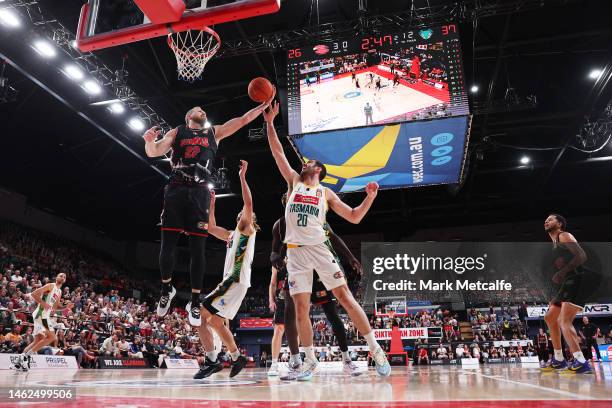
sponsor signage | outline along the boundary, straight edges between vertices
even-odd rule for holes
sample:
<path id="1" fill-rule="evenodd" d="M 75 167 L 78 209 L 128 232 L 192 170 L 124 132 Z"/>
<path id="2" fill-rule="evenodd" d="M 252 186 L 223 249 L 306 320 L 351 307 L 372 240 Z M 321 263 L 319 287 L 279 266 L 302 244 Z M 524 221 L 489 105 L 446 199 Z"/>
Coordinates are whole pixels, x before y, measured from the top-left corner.
<path id="1" fill-rule="evenodd" d="M 522 356 L 524 357 L 520 357 L 521 364 L 522 363 L 539 363 L 539 358 L 536 356 Z"/>
<path id="2" fill-rule="evenodd" d="M 149 368 L 149 366 L 146 361 L 146 360 L 138 358 L 115 358 L 99 357 L 100 368 L 107 369 L 132 369 Z"/>
<path id="3" fill-rule="evenodd" d="M 411 339 L 428 338 L 428 328 L 400 328 L 401 339 Z M 391 340 L 391 329 L 374 329 L 374 335 L 377 340 Z"/>
<path id="4" fill-rule="evenodd" d="M 461 361 L 461 365 L 465 367 L 471 367 L 478 366 L 479 362 L 479 360 L 475 358 L 462 358 Z"/>
<path id="5" fill-rule="evenodd" d="M 33 359 L 30 366 L 30 369 L 78 369 L 78 365 L 75 356 L 69 356 L 39 355 L 32 355 Z M 12 363 L 17 362 L 19 358 L 19 354 L 0 354 L 0 369 L 10 369 Z"/>
<path id="6" fill-rule="evenodd" d="M 601 315 L 612 315 L 612 304 L 586 304 L 583 312 L 576 314 L 579 316 L 584 315 L 588 316 Z M 536 318 L 540 317 L 544 317 L 548 309 L 548 305 L 544 306 L 532 307 L 527 307 L 528 317 Z"/>
<path id="7" fill-rule="evenodd" d="M 240 318 L 240 329 L 250 329 L 257 328 L 255 329 L 268 328 L 273 328 L 273 318 Z"/>
<path id="8" fill-rule="evenodd" d="M 603 344 L 598 346 L 599 348 L 600 353 L 602 361 L 608 362 L 612 362 L 612 344 Z"/>
<path id="9" fill-rule="evenodd" d="M 196 370 L 200 368 L 198 362 L 194 359 L 183 359 L 165 358 L 164 362 L 166 363 L 166 368 L 171 369 L 196 369 Z"/>
<path id="10" fill-rule="evenodd" d="M 511 340 L 507 341 L 494 341 L 493 344 L 496 347 L 514 347 L 518 346 L 527 347 L 528 345 L 533 343 L 532 340 Z"/>

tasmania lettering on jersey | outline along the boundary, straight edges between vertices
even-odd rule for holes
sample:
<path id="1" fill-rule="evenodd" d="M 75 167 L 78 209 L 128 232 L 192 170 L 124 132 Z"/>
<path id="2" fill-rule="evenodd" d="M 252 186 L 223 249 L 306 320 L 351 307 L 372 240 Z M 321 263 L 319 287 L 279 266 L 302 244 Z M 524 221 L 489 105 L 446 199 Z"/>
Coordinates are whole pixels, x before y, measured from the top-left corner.
<path id="1" fill-rule="evenodd" d="M 289 198 L 285 213 L 286 227 L 285 242 L 289 244 L 304 245 L 318 245 L 326 240 L 326 236 L 323 227 L 325 223 L 326 202 L 325 193 L 325 187 L 320 185 L 312 186 L 308 186 L 302 183 L 298 183 L 294 188 L 292 193 Z"/>

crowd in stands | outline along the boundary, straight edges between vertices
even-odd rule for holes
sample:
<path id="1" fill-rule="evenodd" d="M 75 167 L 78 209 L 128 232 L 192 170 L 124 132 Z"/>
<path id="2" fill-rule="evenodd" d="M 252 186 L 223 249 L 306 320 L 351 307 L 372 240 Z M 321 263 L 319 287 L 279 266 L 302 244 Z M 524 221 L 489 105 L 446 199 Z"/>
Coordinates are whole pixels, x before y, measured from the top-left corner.
<path id="1" fill-rule="evenodd" d="M 188 323 L 186 311 L 177 306 L 163 318 L 157 316 L 154 309 L 158 288 L 154 279 L 145 282 L 131 278 L 129 273 L 118 263 L 100 254 L 81 247 L 73 242 L 8 222 L 0 222 L 0 352 L 20 353 L 33 340 L 31 314 L 35 306 L 30 293 L 53 280 L 58 273 L 65 272 L 68 278 L 63 288 L 63 301 L 72 303 L 71 309 L 61 310 L 53 320 L 58 342 L 43 349 L 41 353 L 61 355 L 74 355 L 82 367 L 96 367 L 99 356 L 132 357 L 144 358 L 153 366 L 159 366 L 164 356 L 203 359 L 204 353 L 195 331 Z M 517 307 L 468 309 L 467 316 L 462 319 L 469 321 L 473 337 L 467 337 L 461 332 L 458 314 L 447 308 L 420 311 L 394 317 L 372 316 L 370 322 L 374 329 L 388 329 L 395 325 L 408 328 L 427 327 L 442 327 L 442 339 L 417 340 L 414 344 L 416 362 L 426 363 L 430 361 L 470 357 L 485 361 L 492 358 L 505 359 L 543 354 L 536 342 L 525 344 L 528 339 L 525 326 L 526 304 Z M 327 320 L 319 309 L 313 308 L 314 346 L 323 348 L 317 351 L 321 361 L 333 361 L 340 360 L 336 339 Z M 267 285 L 251 287 L 240 311 L 251 316 L 270 317 L 267 299 Z M 365 342 L 351 321 L 342 315 L 350 346 L 364 346 Z M 604 331 L 598 328 L 594 335 L 612 344 L 612 329 Z M 354 360 L 367 359 L 367 347 L 352 351 Z M 224 348 L 221 354 L 222 361 L 230 358 Z M 178 281 L 177 286 L 188 285 L 188 280 Z M 134 296 L 136 289 L 143 295 L 141 300 Z M 281 352 L 281 361 L 290 357 Z M 503 346 L 493 342 L 506 341 Z M 213 290 L 212 285 L 203 291 Z"/>

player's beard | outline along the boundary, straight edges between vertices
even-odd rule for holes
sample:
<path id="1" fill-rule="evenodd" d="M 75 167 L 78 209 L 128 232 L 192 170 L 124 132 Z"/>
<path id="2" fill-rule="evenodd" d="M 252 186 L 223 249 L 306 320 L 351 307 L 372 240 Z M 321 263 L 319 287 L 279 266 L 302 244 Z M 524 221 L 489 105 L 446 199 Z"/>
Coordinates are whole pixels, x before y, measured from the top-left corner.
<path id="1" fill-rule="evenodd" d="M 190 118 L 192 122 L 193 122 L 203 127 L 205 123 L 206 119 L 204 115 L 195 115 Z"/>

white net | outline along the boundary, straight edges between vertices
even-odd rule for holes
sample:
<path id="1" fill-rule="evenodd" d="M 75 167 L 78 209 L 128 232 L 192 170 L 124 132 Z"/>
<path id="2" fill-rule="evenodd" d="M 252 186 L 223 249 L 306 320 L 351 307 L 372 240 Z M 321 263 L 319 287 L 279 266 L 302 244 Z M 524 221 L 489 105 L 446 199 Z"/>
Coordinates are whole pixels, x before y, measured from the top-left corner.
<path id="1" fill-rule="evenodd" d="M 201 30 L 189 30 L 182 32 L 173 33 L 168 35 L 168 44 L 174 53 L 177 61 L 177 70 L 179 79 L 190 81 L 200 79 L 207 63 L 213 57 L 220 47 L 221 43 L 220 39 L 216 32 L 206 26 Z"/>

